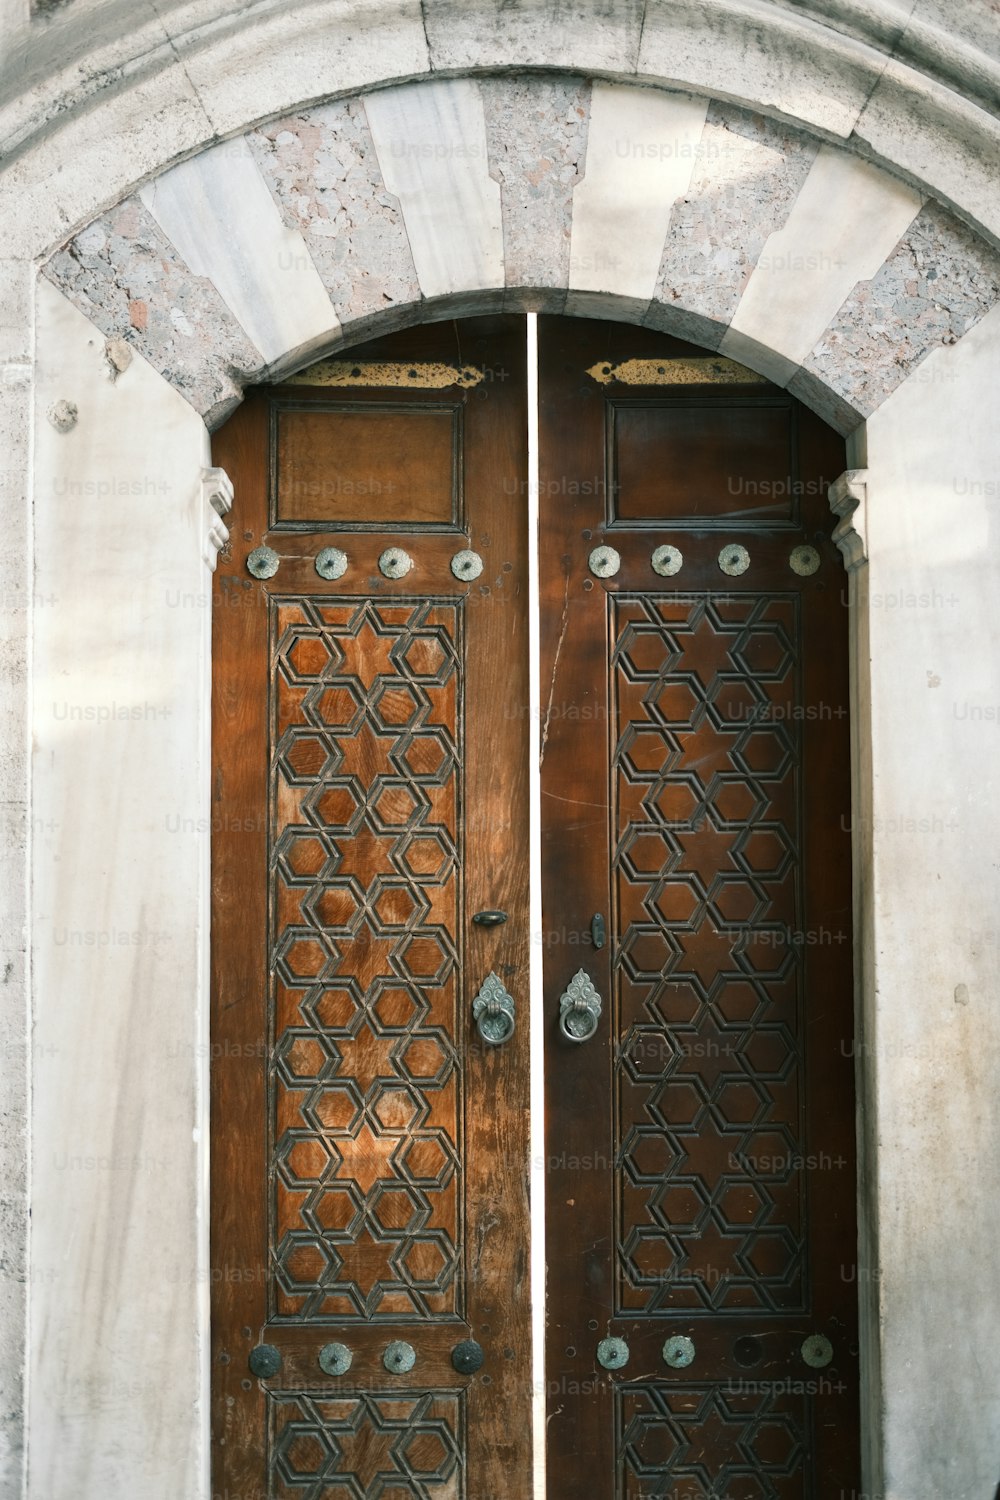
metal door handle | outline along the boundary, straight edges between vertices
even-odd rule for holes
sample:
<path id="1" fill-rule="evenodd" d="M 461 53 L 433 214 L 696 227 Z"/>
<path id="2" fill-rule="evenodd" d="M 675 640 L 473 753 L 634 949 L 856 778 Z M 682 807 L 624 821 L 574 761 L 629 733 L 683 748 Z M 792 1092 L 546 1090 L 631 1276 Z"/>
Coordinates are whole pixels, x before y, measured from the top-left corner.
<path id="1" fill-rule="evenodd" d="M 480 1036 L 487 1045 L 500 1045 L 509 1040 L 515 1030 L 515 1001 L 497 975 L 491 971 L 485 980 L 473 1002 L 473 1015 L 477 1023 Z"/>
<path id="2" fill-rule="evenodd" d="M 570 1041 L 579 1043 L 589 1040 L 596 1032 L 602 1011 L 601 997 L 586 972 L 581 968 L 572 978 L 560 998 L 560 1012 L 559 1023 L 562 1034 Z"/>

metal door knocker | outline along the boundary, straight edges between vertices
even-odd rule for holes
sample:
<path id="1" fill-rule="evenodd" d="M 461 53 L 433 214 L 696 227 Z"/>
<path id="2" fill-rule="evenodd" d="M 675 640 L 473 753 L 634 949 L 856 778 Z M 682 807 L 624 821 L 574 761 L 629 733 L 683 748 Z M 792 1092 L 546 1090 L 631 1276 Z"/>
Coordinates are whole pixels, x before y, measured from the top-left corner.
<path id="1" fill-rule="evenodd" d="M 491 971 L 486 978 L 473 1002 L 473 1013 L 481 1038 L 487 1045 L 496 1046 L 508 1041 L 515 1029 L 515 1001 L 497 975 Z"/>
<path id="2" fill-rule="evenodd" d="M 560 1010 L 559 1023 L 561 1032 L 568 1040 L 578 1043 L 589 1040 L 596 1032 L 602 1011 L 601 998 L 592 981 L 582 968 L 572 978 L 560 998 Z"/>

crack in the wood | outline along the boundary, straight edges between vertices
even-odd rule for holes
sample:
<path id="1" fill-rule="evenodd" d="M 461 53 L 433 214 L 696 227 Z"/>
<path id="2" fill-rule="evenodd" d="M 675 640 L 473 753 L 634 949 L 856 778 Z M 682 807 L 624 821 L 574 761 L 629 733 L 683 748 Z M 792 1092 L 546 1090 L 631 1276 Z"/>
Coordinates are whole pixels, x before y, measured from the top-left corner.
<path id="1" fill-rule="evenodd" d="M 547 708 L 542 733 L 539 756 L 539 770 L 542 767 L 549 733 L 556 679 L 560 657 L 568 626 L 569 600 L 569 567 L 567 562 L 565 574 L 564 599 L 559 637 L 554 655 Z"/>
<path id="2" fill-rule="evenodd" d="M 474 1263 L 477 1272 L 481 1262 L 488 1236 L 500 1225 L 501 1221 L 498 1215 L 485 1211 L 477 1223 L 475 1233 L 475 1248 Z"/>

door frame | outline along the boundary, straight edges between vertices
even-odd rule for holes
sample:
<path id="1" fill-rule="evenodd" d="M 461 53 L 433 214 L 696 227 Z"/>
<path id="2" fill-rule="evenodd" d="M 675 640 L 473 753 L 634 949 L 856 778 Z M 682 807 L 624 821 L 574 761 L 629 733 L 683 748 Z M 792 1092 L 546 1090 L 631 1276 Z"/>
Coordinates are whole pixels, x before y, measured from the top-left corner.
<path id="1" fill-rule="evenodd" d="M 208 768 L 210 762 L 211 606 L 204 568 L 211 568 L 223 540 L 229 495 L 226 476 L 210 464 L 210 436 L 198 416 L 148 367 L 142 370 L 135 431 L 126 439 L 116 432 L 123 464 L 133 461 L 146 476 L 159 474 L 167 492 L 179 497 L 172 516 L 164 516 L 157 553 L 167 560 L 156 582 L 164 591 L 156 617 L 162 626 L 157 644 L 163 662 L 184 681 L 181 747 L 174 747 L 186 774 L 187 800 L 182 818 L 203 834 L 211 827 Z M 198 1345 L 201 1393 L 187 1440 L 197 1452 L 204 1494 L 209 1495 L 207 1428 L 209 1378 L 207 1340 L 208 1289 L 213 1275 L 208 1248 L 207 1139 L 208 1067 L 212 1048 L 208 1028 L 207 949 L 210 899 L 207 848 L 199 848 L 176 860 L 176 845 L 161 837 L 154 846 L 164 851 L 174 878 L 170 896 L 185 912 L 193 942 L 180 964 L 180 995 L 192 998 L 174 1016 L 201 1120 L 187 1160 L 178 1162 L 177 1181 L 186 1183 L 191 1212 L 186 1231 L 171 1248 L 175 1263 L 171 1280 L 192 1294 L 181 1299 L 183 1315 L 193 1322 Z M 846 497 L 842 541 L 851 551 L 852 773 L 855 784 L 855 919 L 859 1036 L 865 1036 L 874 1010 L 873 961 L 874 908 L 869 873 L 874 855 L 871 809 L 871 746 L 868 689 L 868 596 L 854 575 L 866 569 L 862 531 L 849 525 L 851 507 L 864 492 L 866 470 L 850 470 L 842 485 Z M 879 1419 L 877 1266 L 873 1258 L 862 1294 L 862 1418 L 870 1474 L 877 1471 L 881 1441 Z M 874 1218 L 866 1213 L 875 1182 L 875 1116 L 864 1108 L 874 1096 L 874 1076 L 864 1053 L 859 1060 L 859 1112 L 866 1125 L 859 1139 L 861 1261 L 874 1241 Z M 58 329 L 55 346 L 72 347 L 83 370 L 93 345 L 91 324 L 49 287 L 39 292 L 48 305 L 48 330 Z M 130 585 L 131 554 L 124 548 L 104 571 Z M 166 595 L 178 589 L 184 600 L 183 631 L 176 630 L 180 609 Z M 72 575 L 65 575 L 61 598 L 74 597 Z M 108 799 L 115 795 L 114 773 L 104 782 Z M 227 524 L 239 526 L 238 496 Z M 199 768 L 197 778 L 190 779 L 192 757 Z M 462 298 L 461 313 L 469 312 L 469 298 Z"/>

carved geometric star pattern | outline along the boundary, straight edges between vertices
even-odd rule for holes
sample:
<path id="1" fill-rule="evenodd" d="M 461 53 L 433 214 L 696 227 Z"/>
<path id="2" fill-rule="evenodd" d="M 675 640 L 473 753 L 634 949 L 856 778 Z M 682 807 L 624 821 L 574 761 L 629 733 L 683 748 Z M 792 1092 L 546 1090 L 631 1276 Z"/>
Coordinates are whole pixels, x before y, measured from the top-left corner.
<path id="1" fill-rule="evenodd" d="M 455 1028 L 458 832 L 462 733 L 460 606 L 448 601 L 298 601 L 272 601 L 271 974 L 276 1021 L 271 1061 L 273 1318 L 415 1318 L 460 1313 L 461 1145 Z"/>
<path id="2" fill-rule="evenodd" d="M 809 1422 L 802 1397 L 760 1391 L 749 1384 L 745 1392 L 733 1381 L 731 1390 L 719 1387 L 634 1385 L 616 1390 L 616 1418 L 620 1500 L 720 1500 L 802 1500 L 802 1468 Z"/>
<path id="3" fill-rule="evenodd" d="M 429 1391 L 418 1396 L 364 1395 L 339 1399 L 317 1394 L 278 1395 L 268 1392 L 270 1464 L 273 1500 L 369 1500 L 381 1496 L 405 1500 L 463 1500 L 464 1488 L 460 1451 L 464 1393 Z"/>
<path id="4" fill-rule="evenodd" d="M 623 1314 L 734 1309 L 789 1311 L 801 1307 L 804 1217 L 801 1184 L 791 1167 L 779 1177 L 772 1168 L 797 1157 L 800 1083 L 800 950 L 782 937 L 797 926 L 799 719 L 773 710 L 799 700 L 798 601 L 794 595 L 740 595 L 717 601 L 708 595 L 616 596 L 611 683 L 617 741 L 613 760 L 614 886 L 621 939 L 613 959 L 619 1035 L 616 1080 L 617 1311 Z"/>

